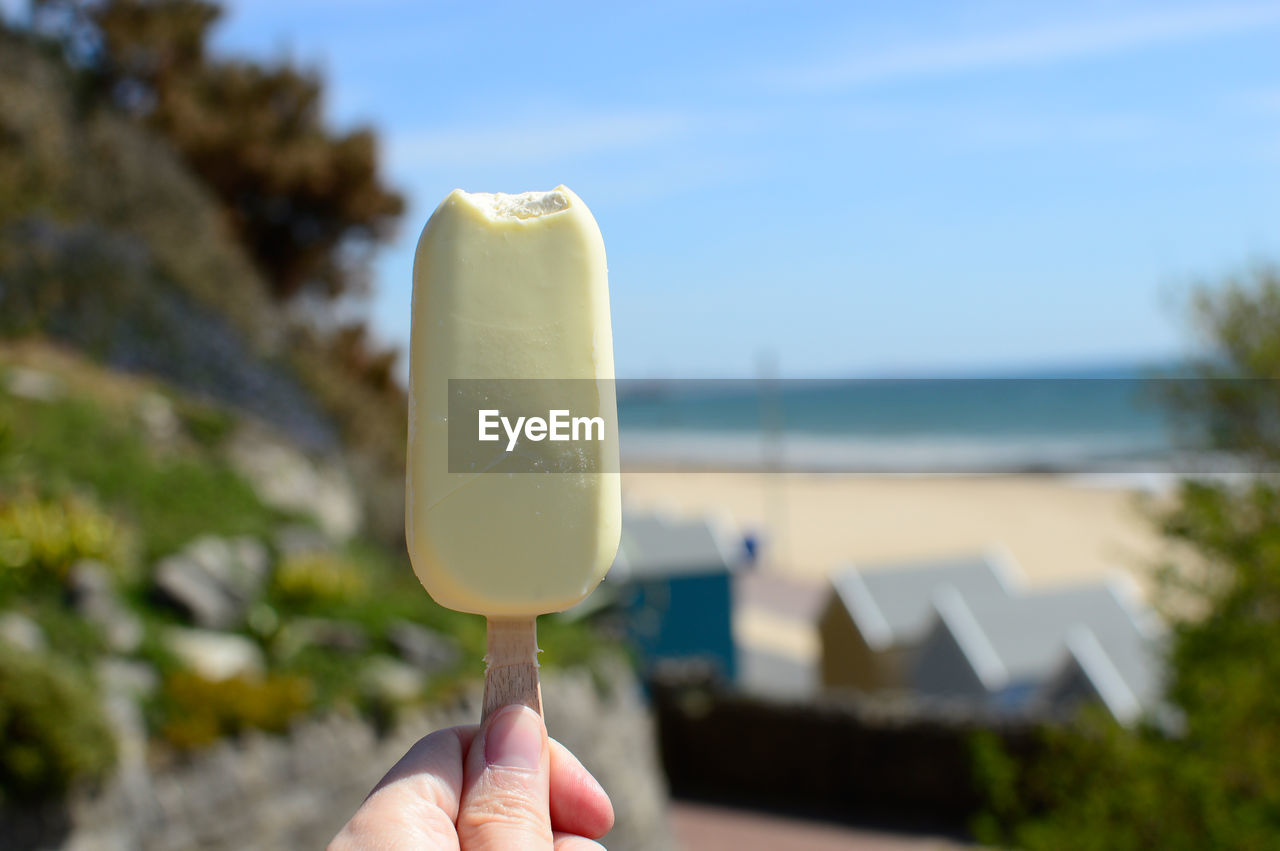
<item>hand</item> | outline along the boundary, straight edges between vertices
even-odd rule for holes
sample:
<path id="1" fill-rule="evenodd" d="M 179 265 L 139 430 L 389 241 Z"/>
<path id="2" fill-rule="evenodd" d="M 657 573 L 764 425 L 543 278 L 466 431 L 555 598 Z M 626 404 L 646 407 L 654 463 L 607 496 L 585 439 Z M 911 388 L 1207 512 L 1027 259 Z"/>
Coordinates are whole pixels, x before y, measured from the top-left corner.
<path id="1" fill-rule="evenodd" d="M 542 718 L 526 707 L 508 706 L 494 713 L 483 727 L 472 725 L 439 730 L 418 741 L 377 785 L 329 847 L 329 851 L 413 849 L 460 849 L 464 851 L 545 851 L 585 851 L 603 848 L 592 840 L 603 836 L 613 825 L 614 813 L 607 794 L 575 757 L 559 743 L 548 738 Z"/>

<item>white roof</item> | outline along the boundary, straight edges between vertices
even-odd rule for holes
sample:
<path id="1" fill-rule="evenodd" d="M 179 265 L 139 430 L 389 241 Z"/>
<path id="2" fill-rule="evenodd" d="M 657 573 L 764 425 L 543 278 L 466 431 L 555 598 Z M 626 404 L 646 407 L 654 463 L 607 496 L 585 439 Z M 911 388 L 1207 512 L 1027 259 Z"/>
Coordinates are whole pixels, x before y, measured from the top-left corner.
<path id="1" fill-rule="evenodd" d="M 958 595 L 943 595 L 934 602 L 935 618 L 928 643 L 939 637 L 932 631 L 946 631 L 946 646 L 956 646 L 989 693 L 1014 685 L 1034 685 L 1083 678 L 1120 720 L 1130 720 L 1137 708 L 1153 708 L 1160 695 L 1159 631 L 1146 609 L 1110 581 L 999 598 L 964 598 Z M 922 656 L 915 676 L 917 687 L 930 691 L 929 678 L 944 675 L 942 671 L 931 671 Z"/>
<path id="2" fill-rule="evenodd" d="M 1117 667 L 1101 643 L 1088 627 L 1077 625 L 1070 630 L 1066 638 L 1066 655 L 1057 672 L 1052 675 L 1041 690 L 1040 697 L 1050 703 L 1070 703 L 1079 698 L 1094 698 L 1100 700 L 1115 719 L 1123 723 L 1130 723 L 1138 719 L 1144 712 L 1143 699 Z M 1148 706 L 1152 704 L 1154 696 L 1146 695 Z"/>
<path id="3" fill-rule="evenodd" d="M 997 551 L 971 556 L 926 560 L 874 567 L 846 566 L 833 574 L 831 580 L 836 593 L 869 647 L 880 650 L 896 645 L 919 643 L 926 636 L 935 617 L 933 601 L 940 589 L 949 588 L 964 599 L 982 600 L 987 598 L 1006 599 L 1013 593 L 1017 582 L 1010 561 Z"/>
<path id="4" fill-rule="evenodd" d="M 710 517 L 684 519 L 657 513 L 624 512 L 619 552 L 608 576 L 613 581 L 729 572 L 741 564 L 742 558 L 733 536 L 718 519 Z"/>

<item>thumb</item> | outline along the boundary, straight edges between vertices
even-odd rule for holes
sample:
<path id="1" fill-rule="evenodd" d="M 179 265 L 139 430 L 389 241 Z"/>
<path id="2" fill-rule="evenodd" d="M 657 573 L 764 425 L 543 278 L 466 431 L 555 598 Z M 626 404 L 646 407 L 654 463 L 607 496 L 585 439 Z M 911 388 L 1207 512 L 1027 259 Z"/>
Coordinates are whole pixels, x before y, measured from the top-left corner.
<path id="1" fill-rule="evenodd" d="M 466 851 L 515 851 L 550 850 L 553 846 L 549 807 L 549 750 L 546 730 L 541 717 L 529 707 L 514 705 L 504 707 L 489 718 L 472 744 L 465 764 L 463 793 L 457 824 L 460 847 Z"/>

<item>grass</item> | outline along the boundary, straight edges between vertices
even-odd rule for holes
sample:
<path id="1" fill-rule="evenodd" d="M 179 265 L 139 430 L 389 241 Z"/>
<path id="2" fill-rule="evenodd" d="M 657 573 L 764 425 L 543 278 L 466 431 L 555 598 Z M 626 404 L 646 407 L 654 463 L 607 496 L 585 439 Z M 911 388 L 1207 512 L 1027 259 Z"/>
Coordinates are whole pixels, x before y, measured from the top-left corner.
<path id="1" fill-rule="evenodd" d="M 287 517 L 263 504 L 251 488 L 203 441 L 191 441 L 177 450 L 161 452 L 149 445 L 137 420 L 128 410 L 78 396 L 38 402 L 0 394 L 0 428 L 6 433 L 6 460 L 0 468 L 0 486 L 16 489 L 31 488 L 44 497 L 55 497 L 86 491 L 140 531 L 143 557 L 154 558 L 176 550 L 201 533 L 266 536 Z M 200 434 L 206 441 L 216 419 L 206 416 Z"/>
<path id="2" fill-rule="evenodd" d="M 269 589 L 265 602 L 276 612 L 282 624 L 299 617 L 330 619 L 359 625 L 372 639 L 365 654 L 395 654 L 385 637 L 388 628 L 397 621 L 412 622 L 452 637 L 460 644 L 462 661 L 452 670 L 441 672 L 428 681 L 426 695 L 450 693 L 459 683 L 476 678 L 482 671 L 480 664 L 485 645 L 485 626 L 483 618 L 452 611 L 437 605 L 417 581 L 406 555 L 395 553 L 371 541 L 357 538 L 323 560 L 332 564 L 331 570 L 339 570 L 360 577 L 359 590 L 353 593 L 344 588 L 340 594 L 317 593 L 309 598 L 276 585 Z M 276 663 L 280 669 L 309 677 L 315 685 L 317 706 L 352 704 L 368 709 L 367 695 L 362 694 L 350 658 L 315 648 L 305 648 L 282 659 L 277 652 Z M 268 640 L 265 644 L 270 651 L 274 645 Z"/>

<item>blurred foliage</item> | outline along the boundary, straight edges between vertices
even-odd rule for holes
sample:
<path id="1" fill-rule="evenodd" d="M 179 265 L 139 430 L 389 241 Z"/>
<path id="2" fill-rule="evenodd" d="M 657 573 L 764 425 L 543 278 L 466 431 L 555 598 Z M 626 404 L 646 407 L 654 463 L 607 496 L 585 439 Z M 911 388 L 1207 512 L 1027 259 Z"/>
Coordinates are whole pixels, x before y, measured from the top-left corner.
<path id="1" fill-rule="evenodd" d="M 236 419 L 229 413 L 212 405 L 196 402 L 186 398 L 182 398 L 177 401 L 175 409 L 183 430 L 188 435 L 198 444 L 207 449 L 216 449 L 233 431 Z"/>
<path id="2" fill-rule="evenodd" d="M 364 577 L 358 566 L 333 553 L 317 552 L 285 557 L 278 566 L 274 578 L 276 591 L 283 600 L 304 603 L 340 601 L 361 595 L 367 589 Z"/>
<path id="3" fill-rule="evenodd" d="M 462 661 L 456 669 L 438 672 L 428 680 L 423 699 L 448 693 L 462 682 L 474 679 L 483 672 L 479 662 L 485 651 L 485 619 L 452 611 L 437 605 L 420 585 L 404 552 L 392 552 L 370 541 L 356 539 L 334 553 L 284 558 L 280 566 L 325 563 L 322 572 L 334 570 L 341 576 L 359 575 L 358 583 L 349 578 L 302 593 L 287 591 L 278 578 L 272 583 L 266 602 L 279 617 L 280 627 L 266 642 L 272 669 L 306 677 L 314 684 L 317 707 L 352 707 L 385 725 L 404 706 L 391 706 L 370 697 L 361 678 L 355 675 L 362 663 L 376 655 L 397 655 L 386 637 L 390 627 L 397 622 L 413 622 L 455 639 L 462 649 Z M 313 644 L 299 644 L 296 626 L 301 619 L 315 618 L 356 626 L 371 640 L 358 651 L 337 651 Z M 579 630 L 579 642 L 594 646 Z M 347 587 L 346 593 L 335 593 L 338 583 Z M 551 664 L 570 663 L 557 658 Z"/>
<path id="4" fill-rule="evenodd" d="M 1191 379 L 1160 382 L 1166 390 L 1167 404 L 1182 415 L 1177 422 L 1194 437 L 1202 436 L 1214 447 L 1234 453 L 1248 463 L 1272 465 L 1280 460 L 1280 393 L 1272 386 L 1280 376 L 1280 273 L 1280 266 L 1260 265 L 1245 274 L 1229 278 L 1219 287 L 1198 289 L 1193 299 L 1195 328 L 1201 338 L 1211 346 L 1216 355 L 1193 365 Z"/>
<path id="5" fill-rule="evenodd" d="M 116 366 L 160 375 L 201 395 L 253 411 L 308 445 L 332 448 L 335 425 L 357 484 L 365 491 L 373 530 L 389 544 L 400 539 L 407 404 L 393 371 L 399 353 L 374 343 L 360 322 L 337 322 L 323 298 L 289 310 L 272 303 L 276 285 L 255 263 L 252 251 L 217 200 L 217 191 L 146 118 L 125 107 L 115 93 L 103 91 L 92 53 L 98 31 L 89 14 L 137 15 L 145 50 L 182 56 L 194 49 L 205 63 L 203 41 L 193 47 L 166 16 L 191 13 L 199 4 L 150 3 L 94 4 L 43 4 L 41 16 L 52 33 L 78 32 L 79 73 L 29 36 L 0 28 L 0 214 L 0 336 L 51 335 Z M 253 134 L 243 140 L 269 154 L 262 168 L 341 168 L 282 141 L 280 148 Z M 243 178 L 253 188 L 276 172 L 258 170 Z M 229 122 L 240 120 L 239 105 L 227 104 Z M 324 250 L 347 259 L 355 255 L 345 247 Z M 316 103 L 303 124 L 319 121 Z M 304 176 L 285 177 L 284 191 Z M 208 21 L 193 30 L 203 40 Z M 166 48 L 155 39 L 178 39 Z M 218 159 L 226 169 L 239 160 Z"/>
<path id="6" fill-rule="evenodd" d="M 114 519 L 87 500 L 76 496 L 48 499 L 27 496 L 9 500 L 0 499 L 0 570 L 4 575 L 2 583 L 14 576 L 20 586 L 51 579 L 61 584 L 74 563 L 85 558 L 98 560 L 110 566 L 118 566 L 128 562 L 129 541 L 127 533 Z"/>
<path id="7" fill-rule="evenodd" d="M 229 319 L 253 341 L 261 342 L 272 331 L 265 289 L 200 183 L 189 175 L 166 144 L 92 99 L 78 98 L 75 74 L 20 33 L 0 29 L 0 150 L 0 333 L 11 335 L 48 329 L 55 322 L 75 340 L 100 348 L 120 333 L 119 317 L 129 318 L 139 334 L 153 321 L 159 295 L 177 289 Z"/>
<path id="8" fill-rule="evenodd" d="M 404 550 L 392 551 L 372 541 L 355 539 L 333 553 L 315 558 L 342 565 L 338 570 L 360 575 L 359 584 L 349 579 L 344 581 L 351 591 L 343 594 L 295 595 L 282 594 L 279 582 L 273 582 L 267 600 L 283 617 L 298 616 L 331 618 L 359 623 L 374 635 L 381 635 L 395 621 L 412 621 L 459 638 L 478 659 L 485 651 L 485 623 L 483 618 L 446 609 L 435 603 L 421 586 Z"/>
<path id="9" fill-rule="evenodd" d="M 153 558 L 173 552 L 201 533 L 266 535 L 283 518 L 280 513 L 264 506 L 249 485 L 212 449 L 193 445 L 181 453 L 158 454 L 131 420 L 91 399 L 78 397 L 36 402 L 0 395 L 0 417 L 11 429 L 11 457 L 3 471 L 0 486 L 36 489 L 41 496 L 59 499 L 86 487 L 116 512 L 132 521 L 141 534 L 142 555 Z"/>
<path id="10" fill-rule="evenodd" d="M 101 778 L 114 763 L 116 754 L 114 736 L 100 710 L 98 698 L 86 676 L 58 659 L 19 651 L 0 642 L 0 802 L 29 803 L 62 795 L 72 784 Z"/>
<path id="11" fill-rule="evenodd" d="M 396 354 L 377 350 L 361 326 L 349 326 L 328 334 L 306 329 L 296 330 L 291 341 L 292 363 L 316 399 L 338 422 L 344 442 L 359 451 L 347 453 L 351 472 L 364 500 L 366 521 L 376 537 L 398 548 L 403 544 L 404 472 L 406 461 L 408 406 L 404 389 L 391 377 Z"/>
<path id="12" fill-rule="evenodd" d="M 322 108 L 322 84 L 317 73 L 292 66 L 289 62 L 263 63 L 214 57 L 208 49 L 209 34 L 222 13 L 220 5 L 200 0 L 37 0 L 35 6 L 38 29 L 62 41 L 75 65 L 86 69 L 97 92 L 165 138 L 216 196 L 227 219 L 279 300 L 306 293 L 330 297 L 348 292 L 362 280 L 367 249 L 388 238 L 404 206 L 402 198 L 383 184 L 379 174 L 376 137 L 369 127 L 338 133 L 325 126 Z"/>
<path id="13" fill-rule="evenodd" d="M 1148 724 L 1130 732 L 1094 715 L 1047 735 L 1042 756 L 1020 764 L 989 741 L 978 744 L 975 766 L 989 796 L 990 810 L 975 824 L 981 840 L 1032 849 L 1264 849 L 1280 843 L 1280 662 L 1280 488 L 1264 464 L 1280 456 L 1280 278 L 1265 267 L 1220 288 L 1200 290 L 1195 301 L 1195 318 L 1214 350 L 1193 379 L 1181 382 L 1169 399 L 1176 416 L 1206 424 L 1201 433 L 1245 463 L 1253 475 L 1186 480 L 1158 517 L 1162 531 L 1185 552 L 1157 569 L 1157 601 L 1171 626 L 1167 696 L 1172 710 L 1162 726 Z"/>
<path id="14" fill-rule="evenodd" d="M 223 738 L 251 730 L 282 733 L 287 731 L 291 723 L 311 707 L 313 696 L 311 684 L 305 678 L 289 675 L 270 675 L 261 679 L 238 677 L 220 681 L 211 681 L 189 672 L 179 671 L 166 678 L 157 705 L 163 719 L 158 726 L 161 739 L 178 750 L 187 751 L 205 747 Z"/>

